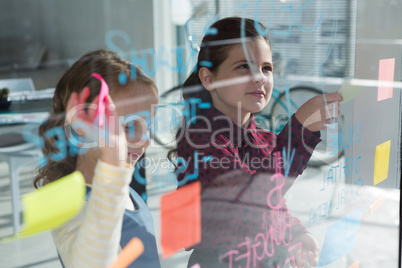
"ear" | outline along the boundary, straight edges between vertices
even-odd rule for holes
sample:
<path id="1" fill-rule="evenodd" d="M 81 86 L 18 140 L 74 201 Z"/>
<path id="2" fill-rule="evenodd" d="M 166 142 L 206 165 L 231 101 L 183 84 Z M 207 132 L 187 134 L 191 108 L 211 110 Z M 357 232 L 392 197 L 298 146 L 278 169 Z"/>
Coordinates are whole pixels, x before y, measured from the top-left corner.
<path id="1" fill-rule="evenodd" d="M 210 92 L 214 90 L 213 77 L 212 73 L 208 68 L 204 67 L 202 67 L 199 71 L 198 75 L 201 82 L 204 87 Z"/>

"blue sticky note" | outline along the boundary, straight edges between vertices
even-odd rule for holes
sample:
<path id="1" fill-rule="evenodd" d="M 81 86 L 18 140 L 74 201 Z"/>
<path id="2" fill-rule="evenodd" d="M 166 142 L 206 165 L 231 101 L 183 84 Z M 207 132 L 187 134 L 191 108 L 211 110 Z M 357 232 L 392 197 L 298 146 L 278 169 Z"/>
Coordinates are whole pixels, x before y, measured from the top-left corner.
<path id="1" fill-rule="evenodd" d="M 319 267 L 325 266 L 338 260 L 352 251 L 355 247 L 357 240 L 358 233 L 363 212 L 363 209 L 360 209 L 350 213 L 345 217 L 336 222 L 327 228 L 326 235 L 319 259 L 318 266 Z"/>

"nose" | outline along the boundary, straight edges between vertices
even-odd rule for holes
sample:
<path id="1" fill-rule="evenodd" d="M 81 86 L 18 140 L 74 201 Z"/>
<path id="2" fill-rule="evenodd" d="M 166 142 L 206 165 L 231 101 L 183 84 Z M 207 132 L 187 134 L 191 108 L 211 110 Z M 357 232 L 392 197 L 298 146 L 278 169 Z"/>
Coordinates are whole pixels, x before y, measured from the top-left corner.
<path id="1" fill-rule="evenodd" d="M 255 84 L 259 84 L 264 85 L 267 83 L 267 78 L 262 71 L 257 71 L 252 74 L 252 78 L 251 78 L 253 83 Z"/>

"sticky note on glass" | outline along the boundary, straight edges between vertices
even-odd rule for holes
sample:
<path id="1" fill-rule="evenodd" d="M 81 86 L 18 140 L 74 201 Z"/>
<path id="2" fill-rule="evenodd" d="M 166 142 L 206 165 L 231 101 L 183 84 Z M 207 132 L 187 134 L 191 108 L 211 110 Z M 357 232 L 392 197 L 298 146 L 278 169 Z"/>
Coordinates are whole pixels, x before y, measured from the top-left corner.
<path id="1" fill-rule="evenodd" d="M 359 261 L 357 261 L 357 262 L 353 264 L 350 266 L 348 267 L 351 268 L 359 268 Z"/>
<path id="2" fill-rule="evenodd" d="M 379 78 L 378 95 L 377 100 L 380 101 L 394 97 L 393 96 L 393 86 L 392 84 L 394 80 L 395 60 L 395 58 L 391 58 L 389 59 L 384 59 L 380 60 L 379 65 Z"/>
<path id="3" fill-rule="evenodd" d="M 356 246 L 357 238 L 360 226 L 361 218 L 363 213 L 363 209 L 360 209 L 350 213 L 345 217 L 339 220 L 327 228 L 323 246 L 321 250 L 318 263 L 318 267 L 324 266 L 334 262 L 351 252 Z"/>
<path id="4" fill-rule="evenodd" d="M 80 211 L 85 201 L 86 190 L 84 176 L 78 171 L 74 172 L 24 196 L 22 197 L 23 230 L 15 236 L 22 236 L 29 235 L 56 228 L 60 226 L 66 222 Z"/>
<path id="5" fill-rule="evenodd" d="M 345 103 L 351 100 L 357 96 L 365 87 L 366 86 L 359 85 L 356 80 L 347 80 L 342 83 L 342 87 L 338 90 L 338 93 L 343 96 L 343 101 L 340 103 Z"/>
<path id="6" fill-rule="evenodd" d="M 377 146 L 376 147 L 375 157 L 374 170 L 374 185 L 375 185 L 385 180 L 388 176 L 389 164 L 390 152 L 391 144 L 391 140 L 388 141 Z"/>
<path id="7" fill-rule="evenodd" d="M 189 247 L 198 243 L 201 241 L 201 205 L 200 196 L 201 186 L 199 181 L 182 187 L 174 192 L 165 195 L 161 197 L 161 235 L 162 257 L 167 258 L 181 249 Z"/>

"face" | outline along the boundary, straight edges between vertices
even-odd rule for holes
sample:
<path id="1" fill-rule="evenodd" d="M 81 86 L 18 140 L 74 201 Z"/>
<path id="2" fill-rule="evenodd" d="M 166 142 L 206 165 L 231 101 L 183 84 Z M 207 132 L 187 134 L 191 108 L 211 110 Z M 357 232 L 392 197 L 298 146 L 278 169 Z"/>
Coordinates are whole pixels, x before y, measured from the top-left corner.
<path id="1" fill-rule="evenodd" d="M 120 118 L 120 122 L 125 132 L 127 143 L 127 162 L 130 163 L 134 160 L 138 159 L 145 151 L 149 145 L 149 135 L 150 123 L 153 117 L 153 107 L 157 105 L 158 101 L 158 97 L 155 88 L 141 83 L 136 83 L 134 84 L 128 85 L 118 91 L 112 98 L 116 106 L 117 112 Z"/>
<path id="2" fill-rule="evenodd" d="M 229 51 L 227 59 L 221 64 L 216 72 L 211 74 L 212 86 L 206 88 L 210 91 L 214 107 L 229 117 L 235 122 L 242 125 L 247 121 L 252 113 L 260 112 L 267 104 L 271 97 L 273 86 L 273 74 L 272 55 L 271 50 L 267 42 L 261 38 L 246 43 L 248 58 L 241 44 L 231 47 Z"/>

